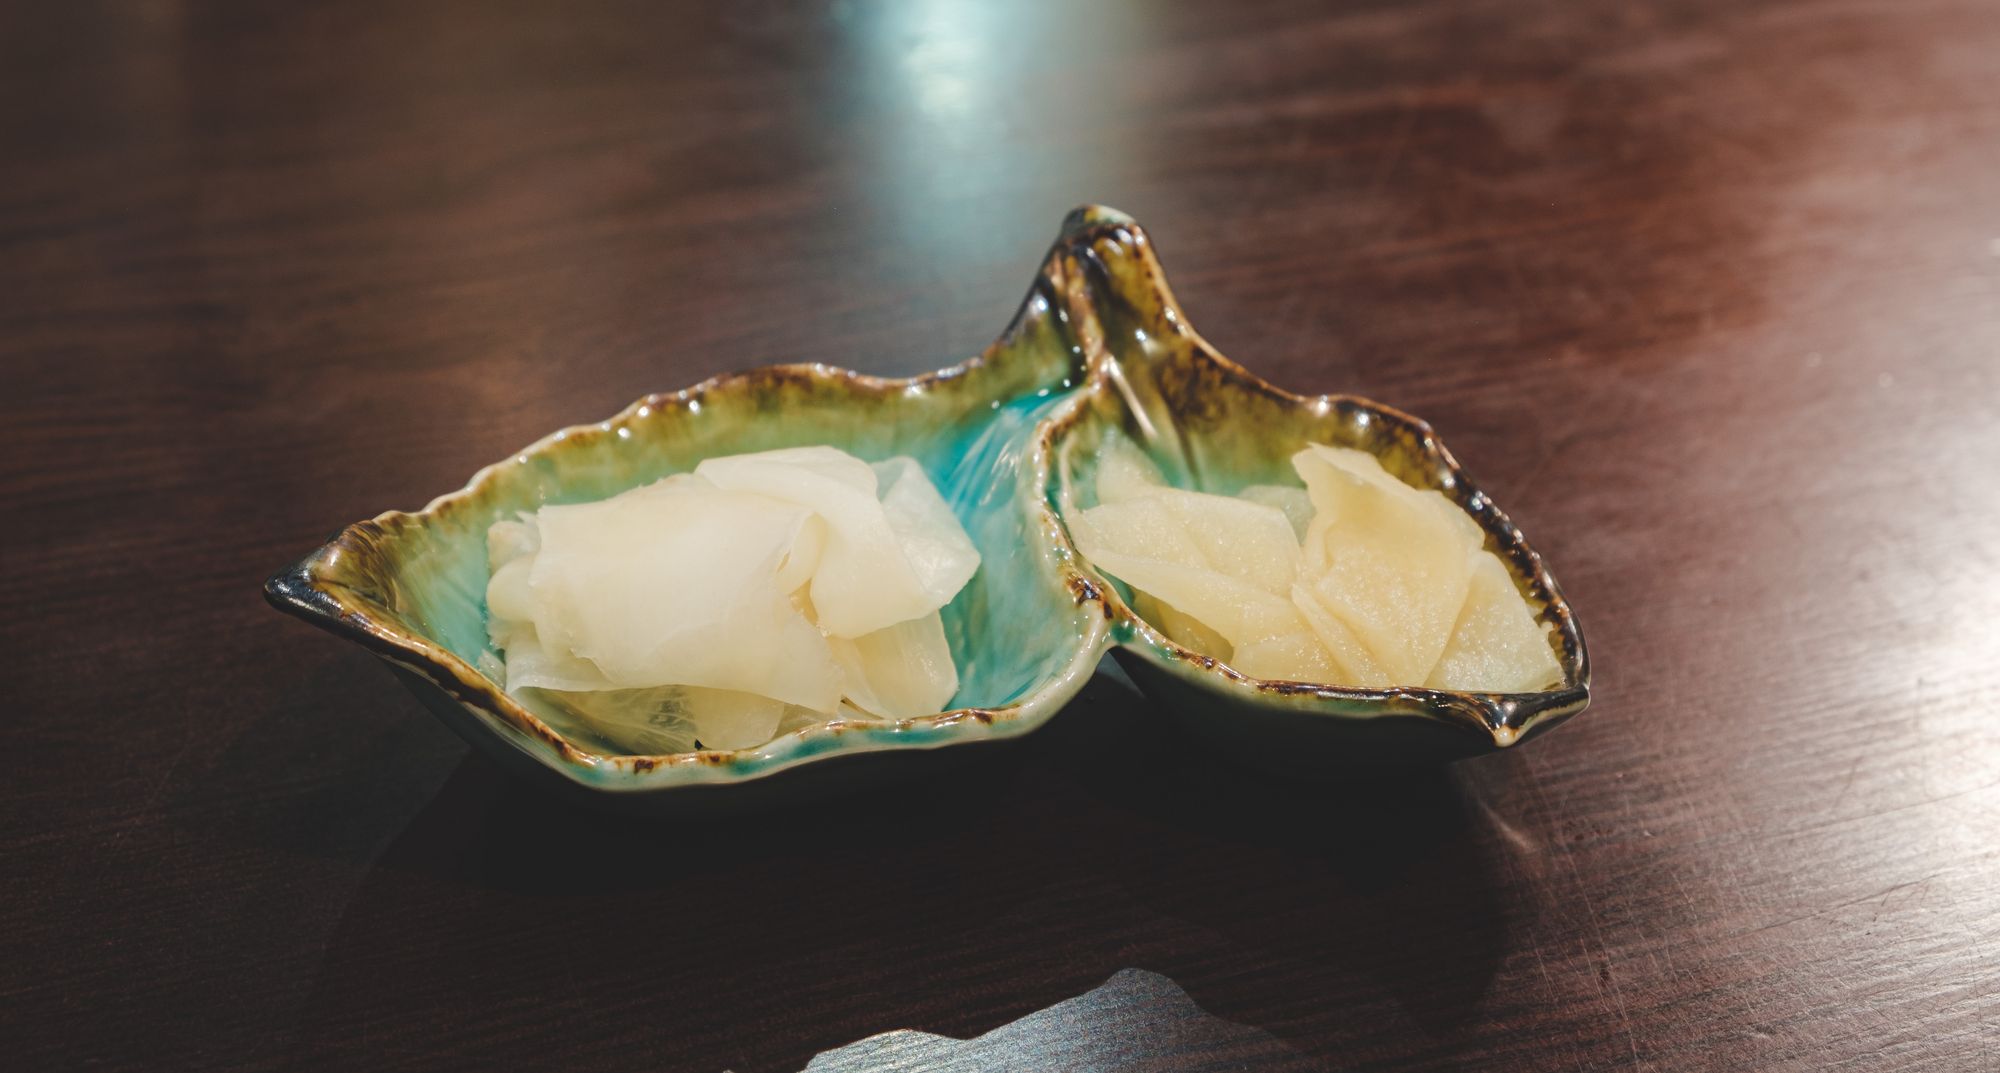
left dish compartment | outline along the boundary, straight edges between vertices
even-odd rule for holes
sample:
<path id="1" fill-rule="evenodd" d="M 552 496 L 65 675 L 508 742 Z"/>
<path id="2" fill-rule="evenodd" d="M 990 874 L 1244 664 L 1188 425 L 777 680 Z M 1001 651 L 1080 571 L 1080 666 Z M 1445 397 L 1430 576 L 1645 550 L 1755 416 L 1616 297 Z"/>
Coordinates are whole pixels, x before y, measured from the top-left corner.
<path id="1" fill-rule="evenodd" d="M 1038 727 L 1082 687 L 1107 643 L 1106 616 L 1094 588 L 1081 580 L 1035 480 L 1038 423 L 1068 404 L 1083 378 L 1083 349 L 1071 335 L 1061 289 L 1063 261 L 1060 242 L 1005 334 L 982 354 L 958 366 L 910 379 L 883 379 L 824 365 L 777 366 L 721 376 L 681 391 L 648 397 L 605 422 L 565 429 L 478 473 L 467 486 L 414 513 L 391 512 L 353 526 L 266 584 L 267 597 L 279 608 L 363 644 L 387 660 L 430 708 L 474 744 L 521 773 L 641 807 L 674 807 L 669 798 L 715 799 L 724 787 L 817 788 L 891 766 L 886 756 L 1013 737 Z M 979 552 L 979 569 L 940 611 L 959 684 L 943 712 L 901 719 L 833 719 L 787 729 L 771 741 L 738 749 L 649 754 L 623 747 L 565 706 L 529 692 L 506 693 L 488 631 L 488 532 L 493 524 L 550 505 L 596 502 L 694 469 L 706 459 L 805 446 L 832 446 L 873 464 L 901 456 L 916 460 Z M 776 776 L 812 768 L 812 778 Z"/>

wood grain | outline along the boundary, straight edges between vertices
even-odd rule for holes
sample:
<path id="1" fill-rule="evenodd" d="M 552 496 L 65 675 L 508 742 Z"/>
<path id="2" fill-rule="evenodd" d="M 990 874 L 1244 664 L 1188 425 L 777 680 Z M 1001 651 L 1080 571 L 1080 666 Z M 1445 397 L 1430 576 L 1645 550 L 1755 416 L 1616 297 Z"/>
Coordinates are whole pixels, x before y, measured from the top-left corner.
<path id="1" fill-rule="evenodd" d="M 0 481 L 6 749 L 0 751 L 0 1046 L 17 1068 L 798 1069 L 815 1053 L 893 1028 L 973 1037 L 1138 967 L 1168 976 L 1204 1008 L 1337 1070 L 1994 1070 L 2000 1056 L 2000 486 L 2000 6 L 1978 0 L 1106 4 L 201 3 L 8 4 L 0 34 Z M 348 520 L 421 502 L 538 435 L 722 369 L 803 358 L 908 373 L 975 351 L 1004 323 L 1063 210 L 1093 199 L 1146 222 L 1196 323 L 1223 351 L 1296 390 L 1352 390 L 1427 417 L 1556 566 L 1591 638 L 1599 697 L 1589 714 L 1529 749 L 1390 784 L 1295 788 L 1210 769 L 1114 679 L 1100 679 L 1041 735 L 958 773 L 802 815 L 687 830 L 602 820 L 523 795 L 432 722 L 369 657 L 263 608 L 260 580 Z"/>

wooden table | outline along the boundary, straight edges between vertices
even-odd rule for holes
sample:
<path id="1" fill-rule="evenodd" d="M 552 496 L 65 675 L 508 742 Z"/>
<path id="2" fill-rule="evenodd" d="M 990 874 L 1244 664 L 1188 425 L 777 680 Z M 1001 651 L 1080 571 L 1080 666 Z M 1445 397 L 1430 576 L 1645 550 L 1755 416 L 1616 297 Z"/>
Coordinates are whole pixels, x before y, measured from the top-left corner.
<path id="1" fill-rule="evenodd" d="M 1344 1070 L 1996 1070 L 2000 1065 L 2000 5 L 1978 0 L 1253 4 L 499 4 L 468 1 L 317 5 L 15 2 L 0 23 L 0 481 L 6 744 L 0 776 L 0 1040 L 11 1068 L 798 1069 L 816 1053 L 897 1027 L 971 1037 L 1141 968 L 1315 1066 Z M 368 654 L 267 610 L 258 583 L 346 521 L 425 500 L 545 432 L 729 367 L 808 359 L 905 374 L 973 352 L 1003 325 L 1064 210 L 1085 199 L 1121 206 L 1150 227 L 1193 319 L 1222 350 L 1298 391 L 1355 391 L 1427 417 L 1548 556 L 1582 616 L 1598 670 L 1594 708 L 1546 740 L 1431 776 L 1303 788 L 1214 774 L 1115 679 L 1102 678 L 1043 732 L 958 774 L 791 815 L 691 829 L 603 820 L 519 791 L 424 713 Z M 1152 1068 L 1213 1068 L 1231 1056 L 1191 1046 Z"/>

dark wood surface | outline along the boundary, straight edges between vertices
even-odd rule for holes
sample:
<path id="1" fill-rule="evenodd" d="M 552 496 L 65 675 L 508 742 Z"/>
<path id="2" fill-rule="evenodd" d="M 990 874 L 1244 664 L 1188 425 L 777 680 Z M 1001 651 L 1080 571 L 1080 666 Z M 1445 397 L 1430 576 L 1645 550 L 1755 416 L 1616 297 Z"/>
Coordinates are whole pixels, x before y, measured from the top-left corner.
<path id="1" fill-rule="evenodd" d="M 12 1068 L 797 1069 L 817 1052 L 897 1027 L 971 1037 L 1138 968 L 1168 976 L 1205 1009 L 1335 1070 L 1996 1070 L 2000 1058 L 2000 6 L 1983 0 L 1157 4 L 131 3 L 11 3 L 0 17 L 0 565 L 6 698 L 0 766 L 0 1047 Z M 905 374 L 975 351 L 1005 322 L 1063 211 L 1090 199 L 1146 222 L 1195 321 L 1223 351 L 1294 389 L 1356 391 L 1427 417 L 1548 556 L 1582 616 L 1598 669 L 1595 707 L 1530 747 L 1427 776 L 1299 789 L 1212 769 L 1116 680 L 1100 679 L 1044 732 L 963 772 L 801 814 L 684 829 L 597 819 L 518 791 L 425 714 L 366 653 L 267 610 L 258 584 L 344 522 L 424 501 L 541 433 L 727 368 L 806 358 Z M 1171 1068 L 1216 1068 L 1230 1056 L 1191 1048 Z"/>

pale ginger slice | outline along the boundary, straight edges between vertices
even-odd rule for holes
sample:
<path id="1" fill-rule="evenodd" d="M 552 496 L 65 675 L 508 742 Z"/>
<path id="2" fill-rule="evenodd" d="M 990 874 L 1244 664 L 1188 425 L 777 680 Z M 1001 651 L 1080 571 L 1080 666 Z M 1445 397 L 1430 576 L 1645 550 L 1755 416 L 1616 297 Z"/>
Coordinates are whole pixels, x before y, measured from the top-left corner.
<path id="1" fill-rule="evenodd" d="M 1326 679 L 1329 683 L 1374 688 L 1398 684 L 1374 654 L 1350 627 L 1325 607 L 1315 589 L 1303 581 L 1293 588 L 1292 602 L 1339 672 L 1339 677 Z"/>
<path id="2" fill-rule="evenodd" d="M 566 652 L 551 652 L 541 644 L 534 625 L 535 599 L 529 582 L 532 566 L 539 547 L 539 533 L 532 514 L 523 520 L 496 522 L 489 531 L 489 560 L 494 567 L 487 587 L 488 633 L 493 647 L 507 653 L 504 663 L 495 661 L 492 667 L 481 667 L 511 693 L 530 688 L 555 691 L 614 689 L 595 665 Z"/>
<path id="3" fill-rule="evenodd" d="M 1274 593 L 1286 593 L 1297 574 L 1298 536 L 1284 510 L 1275 503 L 1260 503 L 1241 498 L 1189 491 L 1166 484 L 1157 466 L 1126 437 L 1113 433 L 1103 444 L 1097 465 L 1096 478 L 1100 531 L 1136 530 L 1138 540 L 1155 553 L 1176 561 L 1204 565 Z"/>
<path id="4" fill-rule="evenodd" d="M 1312 683 L 1341 682 L 1346 675 L 1314 632 L 1305 630 L 1237 647 L 1226 662 L 1246 676 L 1273 681 Z"/>
<path id="5" fill-rule="evenodd" d="M 832 638 L 831 645 L 843 673 L 843 694 L 846 702 L 868 716 L 879 719 L 904 719 L 940 712 L 957 691 L 959 680 L 940 614 L 934 613 L 852 639 Z"/>
<path id="6" fill-rule="evenodd" d="M 498 564 L 490 576 L 487 589 L 487 601 L 489 613 L 489 627 L 496 631 L 508 630 L 516 623 L 532 623 L 534 615 L 534 599 L 530 579 L 535 552 L 531 550 L 512 559 Z"/>
<path id="7" fill-rule="evenodd" d="M 563 707 L 595 720 L 595 713 L 602 712 L 610 723 L 638 724 L 644 714 L 658 724 L 661 705 L 670 702 L 653 687 L 620 689 L 593 663 L 566 650 L 543 646 L 534 624 L 538 602 L 529 580 L 542 543 L 537 515 L 523 514 L 519 520 L 495 522 L 489 529 L 489 562 L 493 568 L 487 591 L 489 634 L 495 648 L 506 652 L 505 662 L 495 661 L 489 670 L 510 693 L 530 689 L 546 692 Z M 663 738 L 657 726 L 650 730 L 632 730 L 621 743 L 635 747 L 642 736 L 655 745 L 678 743 L 672 735 Z M 596 699 L 576 698 L 558 700 L 554 695 L 587 692 L 607 694 Z M 682 477 L 670 479 L 676 487 L 705 487 L 705 483 Z"/>
<path id="8" fill-rule="evenodd" d="M 1135 590 L 1133 608 L 1142 618 L 1158 627 L 1168 638 L 1187 649 L 1227 661 L 1232 656 L 1234 647 L 1229 641 L 1194 617 L 1142 591 Z"/>
<path id="9" fill-rule="evenodd" d="M 531 621 L 496 619 L 490 623 L 490 633 L 495 645 L 506 653 L 503 687 L 511 693 L 530 688 L 554 691 L 610 690 L 618 688 L 592 663 L 563 651 L 551 650 L 542 644 Z"/>
<path id="10" fill-rule="evenodd" d="M 1277 509 L 1282 512 L 1292 528 L 1295 540 L 1302 541 L 1313 515 L 1313 504 L 1309 493 L 1305 488 L 1280 485 L 1251 485 L 1238 492 L 1238 498 L 1248 502 Z"/>
<path id="11" fill-rule="evenodd" d="M 830 712 L 839 700 L 840 676 L 825 638 L 777 586 L 778 570 L 808 518 L 806 510 L 759 495 L 720 489 L 697 477 L 678 477 L 598 503 L 546 507 L 539 513 L 539 545 L 528 574 L 535 634 L 543 648 L 589 661 L 614 688 L 678 685 L 754 692 L 776 700 Z"/>
<path id="12" fill-rule="evenodd" d="M 1237 498 L 1187 491 L 1158 483 L 1158 472 L 1124 439 L 1109 444 L 1098 473 L 1100 505 L 1072 519 L 1072 531 L 1086 557 L 1135 589 L 1135 611 L 1181 646 L 1229 662 L 1251 676 L 1303 681 L 1325 674 L 1330 660 L 1296 610 L 1287 606 L 1299 565 L 1298 537 L 1282 509 Z M 1252 668 L 1240 666 L 1246 652 Z"/>
<path id="13" fill-rule="evenodd" d="M 796 536 L 777 569 L 774 584 L 779 591 L 790 594 L 795 605 L 803 605 L 809 602 L 810 584 L 822 561 L 829 531 L 825 520 L 814 513 L 803 521 Z"/>
<path id="14" fill-rule="evenodd" d="M 1299 543 L 1283 511 L 1240 499 L 1169 488 L 1156 493 L 1149 501 L 1161 504 L 1172 515 L 1209 568 L 1273 594 L 1284 595 L 1297 578 L 1300 561 Z"/>
<path id="15" fill-rule="evenodd" d="M 877 495 L 878 478 L 869 464 L 832 447 L 804 447 L 705 460 L 694 473 L 723 489 L 763 496 L 818 515 L 826 524 L 825 538 L 809 586 L 820 628 L 835 636 L 854 637 L 932 612 L 938 608 L 907 558 Z"/>
<path id="16" fill-rule="evenodd" d="M 1499 557 L 1484 549 L 1474 553 L 1468 593 L 1450 640 L 1426 683 L 1430 688 L 1492 692 L 1532 692 L 1551 688 L 1562 680 L 1562 670 L 1542 625 L 1538 623 Z"/>
<path id="17" fill-rule="evenodd" d="M 1315 478 L 1325 479 L 1330 469 L 1379 489 L 1430 514 L 1437 522 L 1473 544 L 1482 543 L 1484 535 L 1477 522 L 1440 492 L 1415 487 L 1390 474 L 1375 456 L 1365 451 L 1322 444 L 1310 444 L 1293 456 L 1294 468 L 1305 482 L 1315 511 L 1323 511 L 1322 492 L 1333 490 L 1323 484 L 1315 485 Z"/>
<path id="18" fill-rule="evenodd" d="M 982 557 L 946 501 L 916 461 L 903 455 L 874 465 L 882 509 L 906 562 L 913 570 L 932 610 L 945 606 L 976 574 Z"/>
<path id="19" fill-rule="evenodd" d="M 1155 497 L 1147 496 L 1095 507 L 1069 518 L 1069 527 L 1084 555 L 1095 560 L 1099 553 L 1120 554 L 1152 561 L 1174 563 L 1206 569 L 1208 564 L 1201 548 L 1186 531 L 1177 515 Z"/>
<path id="20" fill-rule="evenodd" d="M 1235 645 L 1200 620 L 1143 592 L 1135 592 L 1135 610 L 1183 648 L 1221 660 L 1248 677 L 1277 681 L 1317 683 L 1340 681 L 1343 671 L 1301 617 L 1285 624 L 1298 627 L 1292 632 Z M 1275 614 L 1272 621 L 1281 621 L 1283 617 Z M 1277 627 L 1266 625 L 1260 632 Z"/>
<path id="21" fill-rule="evenodd" d="M 750 748 L 771 740 L 788 706 L 785 702 L 751 692 L 708 689 L 691 686 L 676 687 L 684 711 L 694 730 L 695 738 L 704 749 L 731 750 Z"/>
<path id="22" fill-rule="evenodd" d="M 497 521 L 487 528 L 488 567 L 495 572 L 507 563 L 536 551 L 539 547 L 539 535 L 534 513 L 518 512 L 516 518 Z"/>
<path id="23" fill-rule="evenodd" d="M 1386 681 L 1355 684 L 1416 684 L 1426 681 L 1449 640 L 1468 589 L 1472 555 L 1482 536 L 1476 524 L 1438 493 L 1417 490 L 1389 476 L 1371 454 L 1313 444 L 1293 457 L 1314 501 L 1316 513 L 1305 538 L 1303 589 L 1311 598 L 1300 603 L 1329 649 L 1353 674 L 1365 673 L 1346 658 L 1346 636 L 1332 634 L 1327 622 L 1339 622 L 1369 654 Z"/>
<path id="24" fill-rule="evenodd" d="M 1114 504 L 1149 495 L 1166 485 L 1159 468 L 1140 448 L 1124 435 L 1114 431 L 1107 436 L 1101 445 L 1096 465 L 1095 491 L 1098 505 Z"/>
<path id="25" fill-rule="evenodd" d="M 1273 594 L 1285 594 L 1298 574 L 1299 549 L 1288 522 L 1279 510 L 1230 498 L 1161 487 L 1145 495 L 1091 508 L 1072 520 L 1072 532 L 1087 529 L 1099 549 L 1207 569 Z"/>
<path id="26" fill-rule="evenodd" d="M 1089 519 L 1071 528 L 1084 555 L 1103 570 L 1203 624 L 1232 647 L 1299 632 L 1303 625 L 1288 599 L 1208 567 L 1179 560 L 1148 557 L 1143 548 L 1126 551 L 1116 530 L 1103 531 Z"/>

